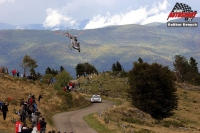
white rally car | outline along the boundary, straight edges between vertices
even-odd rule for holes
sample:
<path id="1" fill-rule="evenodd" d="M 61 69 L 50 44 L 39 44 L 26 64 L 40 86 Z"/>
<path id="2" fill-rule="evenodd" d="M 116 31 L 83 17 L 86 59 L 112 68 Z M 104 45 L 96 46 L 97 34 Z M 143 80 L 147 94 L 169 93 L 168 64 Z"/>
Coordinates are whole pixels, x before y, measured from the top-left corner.
<path id="1" fill-rule="evenodd" d="M 102 97 L 101 99 L 100 95 L 93 95 L 91 98 L 91 103 L 98 102 L 96 103 L 101 103 L 102 101 Z"/>

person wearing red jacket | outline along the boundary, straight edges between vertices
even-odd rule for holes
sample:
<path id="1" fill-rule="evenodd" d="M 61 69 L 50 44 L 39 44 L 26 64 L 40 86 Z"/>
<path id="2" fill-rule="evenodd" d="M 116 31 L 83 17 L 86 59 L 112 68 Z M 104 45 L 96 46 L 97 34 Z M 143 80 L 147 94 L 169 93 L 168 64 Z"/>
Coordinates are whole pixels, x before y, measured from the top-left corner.
<path id="1" fill-rule="evenodd" d="M 15 125 L 16 133 L 21 133 L 21 130 L 22 126 L 20 120 L 17 120 L 16 124 Z"/>
<path id="2" fill-rule="evenodd" d="M 37 131 L 40 131 L 41 129 L 41 122 L 40 124 L 41 120 L 40 119 L 37 123 Z"/>

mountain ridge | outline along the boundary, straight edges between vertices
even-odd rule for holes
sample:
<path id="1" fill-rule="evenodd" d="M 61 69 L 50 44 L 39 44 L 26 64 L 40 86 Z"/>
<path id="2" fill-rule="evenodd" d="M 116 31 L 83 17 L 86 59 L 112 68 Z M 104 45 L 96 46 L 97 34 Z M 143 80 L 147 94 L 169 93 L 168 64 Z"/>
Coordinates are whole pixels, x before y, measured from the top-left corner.
<path id="1" fill-rule="evenodd" d="M 36 24 L 32 23 L 34 24 L 20 25 L 16 25 L 0 22 L 0 30 L 11 29 L 24 29 L 41 30 L 66 30 L 67 28 L 70 29 L 74 29 L 73 27 L 67 26 L 58 26 L 48 27 L 44 27 L 43 24 Z M 78 21 L 78 25 L 77 29 L 82 30 L 84 29 L 87 24 L 90 20 L 89 19 L 86 19 Z M 165 26 L 166 24 L 167 23 L 156 22 L 152 22 L 144 25 L 149 26 Z M 187 22 L 183 19 L 185 18 L 179 18 L 177 19 L 167 21 L 169 22 Z M 200 17 L 195 17 L 192 21 L 192 22 L 196 22 L 200 23 Z M 111 25 L 107 26 L 104 27 L 111 27 L 118 26 L 120 25 Z M 104 28 L 103 26 L 102 28 Z"/>

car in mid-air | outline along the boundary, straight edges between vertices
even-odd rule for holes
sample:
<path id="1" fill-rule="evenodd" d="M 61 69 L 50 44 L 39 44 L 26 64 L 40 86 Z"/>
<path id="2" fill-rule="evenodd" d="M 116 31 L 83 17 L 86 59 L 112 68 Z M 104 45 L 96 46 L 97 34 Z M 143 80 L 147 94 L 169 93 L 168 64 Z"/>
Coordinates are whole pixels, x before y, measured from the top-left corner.
<path id="1" fill-rule="evenodd" d="M 93 95 L 91 98 L 91 103 L 101 103 L 102 101 L 102 99 L 100 95 Z"/>

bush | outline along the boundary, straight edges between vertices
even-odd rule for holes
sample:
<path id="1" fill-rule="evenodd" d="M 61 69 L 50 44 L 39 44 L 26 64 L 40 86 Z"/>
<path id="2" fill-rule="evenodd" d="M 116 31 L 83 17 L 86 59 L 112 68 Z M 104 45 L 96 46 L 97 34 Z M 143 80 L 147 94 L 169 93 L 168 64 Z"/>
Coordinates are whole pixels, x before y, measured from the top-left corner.
<path id="1" fill-rule="evenodd" d="M 173 74 L 169 69 L 168 67 L 163 67 L 163 66 L 156 63 L 152 63 L 154 64 L 150 65 L 147 63 L 139 63 L 135 62 L 134 65 L 133 69 L 129 72 L 129 82 L 131 90 L 130 91 L 132 98 L 132 104 L 139 109 L 145 112 L 150 114 L 153 118 L 157 119 L 161 119 L 166 118 L 172 115 L 173 114 L 173 110 L 177 108 L 177 103 L 178 99 L 176 93 L 175 95 L 176 90 L 175 85 L 173 79 Z"/>
<path id="2" fill-rule="evenodd" d="M 42 83 L 47 83 L 48 85 L 48 79 L 50 79 L 50 81 L 53 77 L 53 75 L 51 74 L 45 74 L 42 78 L 42 80 L 43 78 Z"/>
<path id="3" fill-rule="evenodd" d="M 56 81 L 54 87 L 54 88 L 58 90 L 62 88 L 67 85 L 72 78 L 69 73 L 64 70 L 60 73 L 60 74 L 56 76 Z"/>

